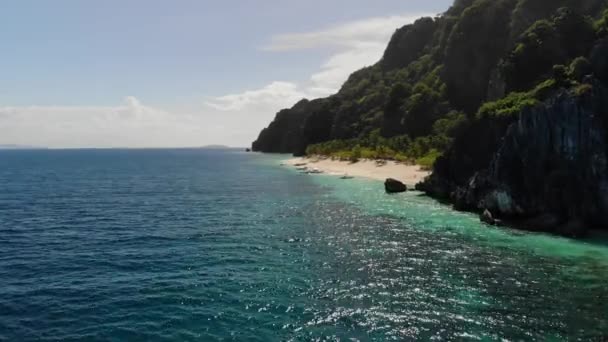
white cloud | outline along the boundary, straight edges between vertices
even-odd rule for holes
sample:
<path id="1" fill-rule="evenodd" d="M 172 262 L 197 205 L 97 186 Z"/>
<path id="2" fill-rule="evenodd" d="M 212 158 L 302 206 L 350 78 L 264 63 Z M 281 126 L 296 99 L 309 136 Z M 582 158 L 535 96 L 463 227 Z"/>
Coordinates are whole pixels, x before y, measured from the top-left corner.
<path id="1" fill-rule="evenodd" d="M 239 94 L 227 95 L 215 98 L 206 102 L 207 105 L 213 108 L 224 111 L 237 111 L 245 109 L 251 109 L 252 106 L 263 106 L 267 105 L 278 106 L 288 106 L 306 96 L 303 92 L 299 91 L 297 85 L 293 83 L 276 81 L 264 87 L 256 90 L 245 91 Z"/>
<path id="2" fill-rule="evenodd" d="M 370 42 L 363 42 L 353 47 L 333 55 L 321 66 L 321 70 L 313 74 L 307 87 L 309 93 L 320 96 L 326 96 L 337 92 L 350 74 L 362 67 L 372 65 L 380 59 L 386 46 L 386 42 L 380 42 L 376 43 Z"/>
<path id="3" fill-rule="evenodd" d="M 0 107 L 0 131 L 4 132 L 0 138 L 2 143 L 6 143 L 56 147 L 121 147 L 182 146 L 189 142 L 197 142 L 189 134 L 194 126 L 189 125 L 193 118 L 188 115 L 178 115 L 144 105 L 135 97 L 130 96 L 125 98 L 122 104 L 115 106 L 40 106 Z"/>
<path id="4" fill-rule="evenodd" d="M 273 82 L 268 85 L 259 89 L 246 91 L 236 94 L 232 94 L 210 99 L 204 102 L 205 106 L 204 112 L 208 118 L 213 118 L 214 125 L 213 132 L 223 132 L 225 141 L 239 141 L 240 146 L 247 146 L 256 138 L 259 131 L 268 124 L 279 109 L 290 107 L 295 103 L 308 95 L 299 88 L 297 84 L 289 82 Z"/>
<path id="5" fill-rule="evenodd" d="M 359 45 L 362 42 L 386 42 L 393 32 L 399 27 L 411 22 L 425 14 L 419 13 L 394 16 L 370 18 L 341 24 L 321 30 L 310 32 L 281 34 L 272 37 L 271 42 L 261 49 L 272 51 L 280 51 L 299 50 L 324 47 L 350 47 Z"/>
<path id="6" fill-rule="evenodd" d="M 184 108 L 167 110 L 149 106 L 132 96 L 125 97 L 122 103 L 115 106 L 22 106 L 0 107 L 0 144 L 15 144 L 57 148 L 92 147 L 192 147 L 210 144 L 224 144 L 232 146 L 248 146 L 262 127 L 271 120 L 277 107 L 291 105 L 291 102 L 301 98 L 294 85 L 278 82 L 260 91 L 253 91 L 243 95 L 229 97 L 206 106 L 197 105 Z"/>
<path id="7" fill-rule="evenodd" d="M 11 107 L 0 107 L 0 117 L 6 118 L 10 117 L 16 120 L 26 121 L 37 118 L 54 117 L 61 120 L 70 121 L 86 120 L 87 118 L 84 113 L 91 114 L 99 119 L 109 119 L 115 117 L 135 118 L 141 120 L 146 120 L 157 119 L 166 115 L 163 111 L 142 105 L 138 99 L 132 96 L 126 96 L 122 105 L 114 106 L 33 106 Z"/>
<path id="8" fill-rule="evenodd" d="M 225 111 L 238 111 L 253 107 L 260 106 L 268 108 L 274 113 L 283 108 L 289 107 L 302 98 L 314 98 L 323 97 L 336 93 L 351 73 L 363 67 L 371 65 L 379 61 L 390 38 L 397 28 L 414 21 L 425 14 L 407 14 L 398 16 L 378 17 L 344 23 L 321 30 L 309 32 L 280 34 L 270 38 L 270 43 L 262 47 L 263 50 L 275 53 L 288 51 L 312 49 L 322 49 L 327 51 L 328 56 L 325 62 L 307 80 L 299 82 L 273 82 L 268 85 L 256 90 L 248 90 L 241 93 L 222 96 L 211 100 L 206 103 L 210 107 Z"/>
<path id="9" fill-rule="evenodd" d="M 347 79 L 350 74 L 363 67 L 372 65 L 380 60 L 391 36 L 397 28 L 414 21 L 424 14 L 411 14 L 405 15 L 373 18 L 347 23 L 324 30 L 307 33 L 286 34 L 273 37 L 268 49 L 272 51 L 279 51 L 325 47 L 334 50 L 317 72 L 312 75 L 309 82 L 303 86 L 307 88 L 307 93 L 319 96 L 326 96 L 336 92 Z"/>

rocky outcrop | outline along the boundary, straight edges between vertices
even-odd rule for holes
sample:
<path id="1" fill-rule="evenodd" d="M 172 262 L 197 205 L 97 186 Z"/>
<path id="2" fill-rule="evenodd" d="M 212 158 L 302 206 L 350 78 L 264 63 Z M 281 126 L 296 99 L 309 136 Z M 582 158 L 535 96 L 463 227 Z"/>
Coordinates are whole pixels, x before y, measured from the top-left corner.
<path id="1" fill-rule="evenodd" d="M 279 111 L 269 126 L 261 131 L 256 141 L 252 142 L 252 150 L 257 152 L 280 153 L 292 153 L 298 156 L 303 155 L 309 139 L 305 136 L 307 123 L 323 105 L 325 101 L 324 99 L 309 100 L 303 99 L 297 103 L 291 108 Z"/>
<path id="2" fill-rule="evenodd" d="M 447 94 L 450 101 L 456 108 L 474 113 L 481 103 L 485 100 L 492 71 L 508 49 L 508 38 L 510 31 L 510 16 L 517 1 L 478 1 L 462 13 L 457 24 L 453 28 L 446 46 L 443 73 L 443 78 L 447 86 Z"/>
<path id="3" fill-rule="evenodd" d="M 386 180 L 384 184 L 385 186 L 385 191 L 390 194 L 393 193 L 399 193 L 406 192 L 407 190 L 407 186 L 401 182 L 397 180 L 390 178 Z"/>
<path id="4" fill-rule="evenodd" d="M 584 235 L 584 228 L 595 226 L 608 227 L 608 143 L 606 124 L 608 120 L 608 90 L 598 81 L 588 79 L 588 83 L 568 91 L 561 91 L 545 103 L 523 111 L 515 122 L 509 125 L 489 164 L 475 173 L 464 182 L 454 179 L 447 170 L 459 167 L 454 165 L 437 169 L 435 174 L 417 187 L 432 195 L 442 195 L 452 201 L 457 209 L 483 212 L 486 208 L 497 217 L 514 221 L 528 229 L 550 231 L 571 236 Z M 458 155 L 451 155 L 449 160 L 457 163 Z"/>
<path id="5" fill-rule="evenodd" d="M 425 48 L 431 40 L 435 32 L 436 24 L 432 18 L 420 18 L 412 24 L 404 26 L 396 31 L 390 41 L 382 59 L 381 64 L 384 69 L 388 70 L 405 67 L 420 57 L 423 53 Z"/>
<path id="6" fill-rule="evenodd" d="M 485 209 L 481 215 L 480 216 L 480 221 L 485 223 L 489 225 L 493 225 L 495 226 L 500 224 L 500 221 L 494 218 L 494 217 L 490 211 L 486 209 Z"/>

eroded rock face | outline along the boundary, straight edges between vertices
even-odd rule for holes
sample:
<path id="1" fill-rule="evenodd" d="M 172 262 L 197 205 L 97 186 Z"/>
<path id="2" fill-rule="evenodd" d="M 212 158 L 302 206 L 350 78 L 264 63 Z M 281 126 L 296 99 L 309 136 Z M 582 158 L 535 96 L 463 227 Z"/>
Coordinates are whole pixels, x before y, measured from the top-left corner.
<path id="1" fill-rule="evenodd" d="M 477 200 L 492 211 L 508 216 L 526 216 L 547 212 L 555 214 L 565 220 L 582 219 L 589 222 L 608 226 L 608 218 L 604 215 L 608 210 L 608 179 L 607 138 L 604 120 L 605 112 L 606 91 L 601 85 L 596 83 L 588 94 L 578 97 L 565 92 L 558 95 L 547 104 L 524 112 L 516 123 L 510 126 L 505 136 L 504 141 L 488 170 L 481 177 L 481 186 L 487 188 Z"/>
<path id="2" fill-rule="evenodd" d="M 437 25 L 433 19 L 428 17 L 416 20 L 413 24 L 407 25 L 397 30 L 390 40 L 381 62 L 382 67 L 387 70 L 405 67 L 422 55 L 425 47 L 431 39 L 436 29 Z"/>
<path id="3" fill-rule="evenodd" d="M 465 183 L 459 183 L 439 173 L 417 187 L 429 193 L 445 193 L 458 209 L 477 211 L 490 210 L 496 217 L 527 220 L 533 225 L 534 218 L 551 216 L 552 220 L 542 220 L 542 227 L 526 227 L 531 229 L 548 230 L 567 235 L 580 236 L 585 227 L 595 226 L 608 227 L 608 138 L 606 126 L 608 119 L 608 90 L 596 81 L 590 80 L 590 85 L 578 90 L 584 93 L 562 91 L 544 104 L 521 112 L 517 120 L 508 127 L 500 145 L 487 168 L 477 172 Z M 452 156 L 452 160 L 458 160 L 457 156 Z"/>

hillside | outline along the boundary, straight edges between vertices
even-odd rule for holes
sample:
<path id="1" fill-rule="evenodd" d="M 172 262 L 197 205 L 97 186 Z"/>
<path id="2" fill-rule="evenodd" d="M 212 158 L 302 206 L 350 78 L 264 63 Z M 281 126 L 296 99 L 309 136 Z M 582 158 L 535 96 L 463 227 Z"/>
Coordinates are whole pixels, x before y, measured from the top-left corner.
<path id="1" fill-rule="evenodd" d="M 255 151 L 303 154 L 322 154 L 355 160 L 361 157 L 413 160 L 433 168 L 433 175 L 418 187 L 431 195 L 454 202 L 459 209 L 478 211 L 490 209 L 496 216 L 511 220 L 535 222 L 528 226 L 578 236 L 581 226 L 608 226 L 608 218 L 601 214 L 608 211 L 608 174 L 605 94 L 608 76 L 608 0 L 457 0 L 444 14 L 434 18 L 422 18 L 397 30 L 391 39 L 382 59 L 376 64 L 353 73 L 336 95 L 312 101 L 303 100 L 290 109 L 282 110 L 252 145 Z"/>

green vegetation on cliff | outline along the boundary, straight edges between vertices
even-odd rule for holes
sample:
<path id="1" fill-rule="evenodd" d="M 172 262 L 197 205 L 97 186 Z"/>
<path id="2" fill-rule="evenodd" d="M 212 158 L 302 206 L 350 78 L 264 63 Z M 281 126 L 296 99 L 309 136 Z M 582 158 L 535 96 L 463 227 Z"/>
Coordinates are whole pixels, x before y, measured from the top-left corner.
<path id="1" fill-rule="evenodd" d="M 252 147 L 255 151 L 303 154 L 319 154 L 354 160 L 361 158 L 384 158 L 422 163 L 428 166 L 438 157 L 448 151 L 461 134 L 475 134 L 490 120 L 513 120 L 521 110 L 537 105 L 562 88 L 578 87 L 578 91 L 584 91 L 584 76 L 593 73 L 600 79 L 608 80 L 608 43 L 605 38 L 608 34 L 608 0 L 458 0 L 445 13 L 434 18 L 422 18 L 397 30 L 391 39 L 382 59 L 376 64 L 353 73 L 336 95 L 312 101 L 303 100 L 290 109 L 279 112 L 270 126 L 262 131 Z"/>

